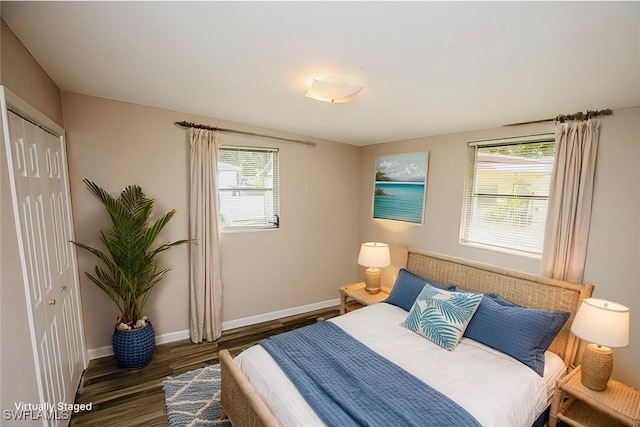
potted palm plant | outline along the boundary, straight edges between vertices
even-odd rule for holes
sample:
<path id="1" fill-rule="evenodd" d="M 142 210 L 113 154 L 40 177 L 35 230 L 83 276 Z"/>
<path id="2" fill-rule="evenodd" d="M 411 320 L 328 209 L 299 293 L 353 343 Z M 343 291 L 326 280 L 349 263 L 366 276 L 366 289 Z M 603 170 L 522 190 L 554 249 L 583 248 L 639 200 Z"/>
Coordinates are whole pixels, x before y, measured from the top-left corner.
<path id="1" fill-rule="evenodd" d="M 182 240 L 153 246 L 158 236 L 174 215 L 176 210 L 171 210 L 151 224 L 154 200 L 146 197 L 140 186 L 132 185 L 125 188 L 118 197 L 114 197 L 94 183 L 86 179 L 83 181 L 89 189 L 104 205 L 111 219 L 111 228 L 100 231 L 100 239 L 106 250 L 103 251 L 78 242 L 72 242 L 77 246 L 93 254 L 102 262 L 103 266 L 96 266 L 93 274 L 86 272 L 87 277 L 110 297 L 116 304 L 120 312 L 114 331 L 112 343 L 115 356 L 120 367 L 132 369 L 143 367 L 150 361 L 155 349 L 155 333 L 151 324 L 143 313 L 144 306 L 152 289 L 171 268 L 160 268 L 158 264 L 158 255 L 174 246 L 190 242 L 190 240 Z"/>

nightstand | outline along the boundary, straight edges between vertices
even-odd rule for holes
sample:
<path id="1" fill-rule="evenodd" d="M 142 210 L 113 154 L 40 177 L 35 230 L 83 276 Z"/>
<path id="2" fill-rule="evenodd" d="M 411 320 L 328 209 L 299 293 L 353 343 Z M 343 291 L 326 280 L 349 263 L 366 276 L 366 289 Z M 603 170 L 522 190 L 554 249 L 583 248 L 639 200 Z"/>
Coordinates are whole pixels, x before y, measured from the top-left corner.
<path id="1" fill-rule="evenodd" d="M 366 291 L 364 282 L 348 285 L 347 285 L 340 288 L 340 313 L 341 315 L 359 308 L 380 302 L 386 299 L 389 295 L 391 289 L 386 287 L 381 287 L 380 291 L 376 294 L 371 294 Z"/>
<path id="2" fill-rule="evenodd" d="M 640 391 L 613 380 L 609 380 L 607 389 L 603 391 L 594 391 L 584 386 L 581 382 L 581 367 L 579 366 L 569 374 L 556 382 L 556 388 L 552 403 L 549 422 L 549 427 L 555 427 L 559 420 L 571 426 L 604 426 L 608 427 L 623 426 L 640 427 Z"/>

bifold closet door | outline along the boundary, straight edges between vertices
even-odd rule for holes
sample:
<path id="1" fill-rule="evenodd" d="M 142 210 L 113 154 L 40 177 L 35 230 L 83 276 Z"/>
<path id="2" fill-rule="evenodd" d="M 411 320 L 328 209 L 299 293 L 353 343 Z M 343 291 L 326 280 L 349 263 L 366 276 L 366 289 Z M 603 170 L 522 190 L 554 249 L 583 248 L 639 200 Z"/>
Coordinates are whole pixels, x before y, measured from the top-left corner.
<path id="1" fill-rule="evenodd" d="M 39 392 L 43 401 L 56 405 L 60 402 L 73 403 L 77 387 L 85 364 L 84 355 L 84 342 L 78 289 L 77 266 L 75 251 L 70 242 L 72 238 L 72 222 L 67 174 L 66 157 L 62 138 L 48 132 L 13 112 L 8 111 L 11 152 L 9 171 L 13 178 L 16 220 L 26 296 L 32 332 L 31 340 L 36 361 Z"/>

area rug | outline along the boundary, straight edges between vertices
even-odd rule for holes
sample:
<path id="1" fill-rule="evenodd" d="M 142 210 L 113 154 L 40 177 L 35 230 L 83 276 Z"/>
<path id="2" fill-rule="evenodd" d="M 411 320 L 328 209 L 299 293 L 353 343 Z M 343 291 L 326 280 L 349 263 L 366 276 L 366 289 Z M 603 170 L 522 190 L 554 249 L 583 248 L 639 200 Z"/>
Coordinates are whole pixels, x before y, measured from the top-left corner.
<path id="1" fill-rule="evenodd" d="M 169 426 L 174 427 L 181 427 L 216 426 L 231 427 L 231 423 L 227 420 L 220 420 L 221 405 L 220 400 L 220 394 L 221 374 L 219 365 L 213 365 L 185 373 L 178 376 L 168 377 L 161 383 L 165 394 L 165 403 Z"/>

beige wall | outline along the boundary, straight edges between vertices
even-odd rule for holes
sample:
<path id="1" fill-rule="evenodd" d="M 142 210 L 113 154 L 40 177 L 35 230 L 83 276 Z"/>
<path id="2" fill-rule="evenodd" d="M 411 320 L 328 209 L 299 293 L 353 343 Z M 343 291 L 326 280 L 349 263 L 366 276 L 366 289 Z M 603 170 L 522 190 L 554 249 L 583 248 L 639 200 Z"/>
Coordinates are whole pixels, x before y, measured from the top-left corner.
<path id="1" fill-rule="evenodd" d="M 24 290 L 10 190 L 6 154 L 3 135 L 0 140 L 0 334 L 2 341 L 0 348 L 0 410 L 14 409 L 13 402 L 39 402 L 39 397 L 35 373 L 35 364 L 32 353 Z M 60 92 L 56 86 L 4 23 L 0 19 L 0 83 L 45 113 L 58 123 L 62 125 L 62 110 Z M 5 421 L 2 425 L 43 425 L 36 421 Z"/>
<path id="2" fill-rule="evenodd" d="M 20 97 L 61 126 L 63 126 L 63 117 L 60 90 L 5 23 L 0 19 L 0 29 L 1 35 L 0 52 L 1 84 L 7 87 L 14 93 Z"/>
<path id="3" fill-rule="evenodd" d="M 615 115 L 601 119 L 601 132 L 597 163 L 589 242 L 585 271 L 585 280 L 596 285 L 594 296 L 622 303 L 630 307 L 630 347 L 614 349 L 614 376 L 635 387 L 640 389 L 640 220 L 638 215 L 640 208 L 640 107 L 613 111 Z"/>
<path id="4" fill-rule="evenodd" d="M 552 132 L 551 123 L 514 128 L 498 128 L 358 148 L 321 140 L 316 148 L 249 138 L 241 143 L 281 147 L 282 195 L 281 199 L 282 229 L 257 233 L 223 234 L 222 243 L 225 321 L 335 298 L 337 285 L 353 281 L 360 270 L 355 263 L 359 243 L 368 239 L 391 243 L 395 267 L 385 270 L 384 283 L 391 284 L 399 259 L 399 245 L 403 244 L 535 273 L 539 272 L 539 260 L 459 245 L 458 241 L 466 162 L 466 142 L 473 140 Z M 108 222 L 105 213 L 80 182 L 86 176 L 115 193 L 131 182 L 140 184 L 149 195 L 156 198 L 158 211 L 176 208 L 178 213 L 162 237 L 169 240 L 185 237 L 187 229 L 187 131 L 172 125 L 177 119 L 260 131 L 247 126 L 225 123 L 211 119 L 68 93 L 62 97 L 56 86 L 2 20 L 0 24 L 0 82 L 55 121 L 66 126 L 73 202 L 77 239 L 94 245 L 98 228 Z M 596 284 L 595 296 L 624 303 L 631 308 L 631 346 L 615 350 L 614 377 L 640 388 L 640 294 L 638 282 L 640 259 L 639 195 L 640 108 L 617 110 L 612 117 L 602 118 L 601 133 L 585 281 Z M 21 283 L 16 257 L 15 234 L 6 177 L 6 160 L 2 149 L 1 173 L 1 253 L 2 405 L 5 409 L 5 390 L 13 390 L 10 399 L 30 401 L 33 367 L 19 349 L 24 339 L 11 338 L 13 333 L 25 337 L 24 325 L 11 325 L 18 305 L 8 303 L 18 297 L 23 287 L 7 287 L 8 283 Z M 371 220 L 374 159 L 377 155 L 429 150 L 428 183 L 424 226 Z M 149 301 L 148 314 L 153 318 L 158 334 L 184 330 L 188 328 L 188 249 L 181 246 L 164 255 L 164 262 L 174 267 Z M 110 300 L 82 277 L 82 292 L 88 348 L 108 346 L 116 313 Z M 95 261 L 80 253 L 80 272 L 91 269 Z M 238 142 L 227 135 L 221 142 Z"/>
<path id="5" fill-rule="evenodd" d="M 223 234 L 221 240 L 222 273 L 224 285 L 224 321 L 232 320 L 337 298 L 337 287 L 356 280 L 358 241 L 358 148 L 353 146 L 320 140 L 315 148 L 297 144 L 273 141 L 261 138 L 221 134 L 220 143 L 276 147 L 280 149 L 281 202 L 281 228 L 277 230 Z M 178 212 L 161 237 L 164 241 L 185 238 L 188 232 L 188 130 L 176 126 L 174 122 L 184 120 L 211 125 L 292 137 L 278 133 L 186 114 L 64 92 L 63 101 L 67 138 L 73 210 L 77 240 L 93 245 L 98 243 L 98 230 L 108 223 L 106 214 L 81 181 L 86 177 L 113 193 L 120 192 L 127 184 L 138 183 L 149 196 L 156 199 L 157 213 L 175 208 Z M 165 253 L 163 262 L 174 267 L 153 293 L 148 303 L 147 314 L 153 321 L 157 334 L 188 330 L 188 246 L 182 246 Z M 117 312 L 114 305 L 97 287 L 81 276 L 81 282 L 88 349 L 109 346 Z M 79 267 L 81 272 L 94 268 L 95 260 L 79 252 Z"/>
<path id="6" fill-rule="evenodd" d="M 480 249 L 469 246 L 463 246 L 458 243 L 465 181 L 467 174 L 467 142 L 487 139 L 521 135 L 528 135 L 552 132 L 554 127 L 538 125 L 519 128 L 515 134 L 514 128 L 500 128 L 455 134 L 362 147 L 360 159 L 360 180 L 362 189 L 360 197 L 360 240 L 379 240 L 392 244 L 392 263 L 396 265 L 400 262 L 400 245 L 407 244 L 413 247 L 466 258 L 531 272 L 537 272 L 539 260 Z M 372 219 L 372 200 L 373 195 L 375 158 L 382 155 L 425 151 L 429 153 L 428 160 L 426 199 L 423 225 L 416 225 L 395 221 Z M 385 270 L 383 277 L 388 285 L 394 281 L 394 267 Z"/>
<path id="7" fill-rule="evenodd" d="M 360 180 L 362 189 L 360 203 L 360 241 L 373 240 L 387 242 L 392 245 L 392 266 L 382 273 L 386 285 L 392 284 L 400 259 L 400 245 L 404 243 L 414 247 L 539 274 L 539 260 L 461 245 L 459 238 L 465 178 L 467 142 L 488 139 L 554 132 L 553 123 L 547 123 L 511 128 L 498 128 L 362 147 L 360 158 Z M 629 348 L 614 349 L 615 363 L 613 377 L 640 388 L 640 293 L 638 266 L 640 262 L 640 233 L 638 215 L 640 208 L 640 178 L 638 164 L 640 157 L 640 107 L 614 111 L 614 116 L 601 118 L 601 131 L 596 174 L 589 245 L 584 281 L 597 285 L 593 296 L 623 303 L 631 307 L 631 344 Z M 371 219 L 375 156 L 417 151 L 429 151 L 429 160 L 424 225 L 412 225 L 401 222 Z"/>

